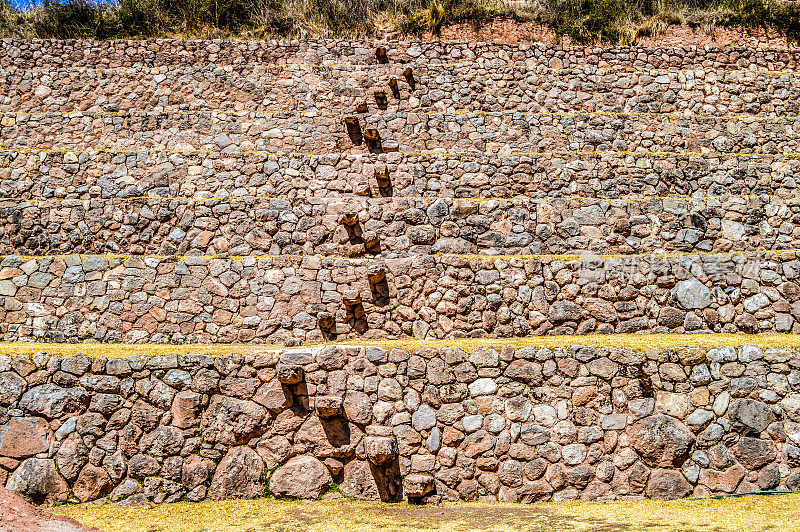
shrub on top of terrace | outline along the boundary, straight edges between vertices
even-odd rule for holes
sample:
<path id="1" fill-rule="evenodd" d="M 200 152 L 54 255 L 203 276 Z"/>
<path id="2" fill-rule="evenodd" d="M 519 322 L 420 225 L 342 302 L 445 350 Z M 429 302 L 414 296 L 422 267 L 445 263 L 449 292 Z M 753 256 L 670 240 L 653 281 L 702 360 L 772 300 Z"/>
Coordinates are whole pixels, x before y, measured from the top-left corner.
<path id="1" fill-rule="evenodd" d="M 22 9 L 13 8 L 9 0 L 0 0 L 0 36 L 12 37 L 65 38 L 187 37 L 200 38 L 236 37 L 243 38 L 290 37 L 371 37 L 386 31 L 398 31 L 408 34 L 438 33 L 443 26 L 462 21 L 479 23 L 498 18 L 509 18 L 519 21 L 537 21 L 551 27 L 558 36 L 567 36 L 575 43 L 607 42 L 617 44 L 634 44 L 641 36 L 656 36 L 673 24 L 689 24 L 713 33 L 715 27 L 739 27 L 751 32 L 772 31 L 784 36 L 788 42 L 800 44 L 800 5 L 773 0 L 532 0 L 510 3 L 506 0 L 107 0 L 47 0 Z"/>

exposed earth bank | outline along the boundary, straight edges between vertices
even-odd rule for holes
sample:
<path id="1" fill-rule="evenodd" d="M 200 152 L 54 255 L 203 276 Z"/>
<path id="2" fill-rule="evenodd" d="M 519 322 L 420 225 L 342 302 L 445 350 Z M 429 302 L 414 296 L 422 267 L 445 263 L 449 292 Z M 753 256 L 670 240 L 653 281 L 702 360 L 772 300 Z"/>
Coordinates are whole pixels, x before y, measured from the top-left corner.
<path id="1" fill-rule="evenodd" d="M 70 517 L 48 513 L 27 502 L 20 496 L 0 486 L 0 532 L 101 532 L 100 529 L 84 526 L 76 520 Z"/>
<path id="2" fill-rule="evenodd" d="M 512 20 L 497 19 L 490 21 L 468 21 L 443 27 L 439 35 L 427 33 L 421 38 L 426 41 L 447 40 L 478 42 L 493 42 L 503 44 L 536 43 L 556 44 L 567 46 L 572 44 L 569 37 L 558 38 L 550 27 L 534 22 L 519 22 Z M 792 49 L 797 47 L 787 45 L 786 39 L 771 31 L 765 34 L 764 30 L 749 32 L 734 28 L 715 28 L 712 34 L 707 33 L 702 27 L 685 24 L 669 26 L 661 35 L 653 37 L 641 37 L 635 45 L 645 47 L 686 46 L 707 46 L 716 47 L 727 46 L 769 49 Z M 416 36 L 392 34 L 387 37 L 409 40 L 418 40 Z M 599 43 L 598 47 L 616 47 L 617 43 Z"/>

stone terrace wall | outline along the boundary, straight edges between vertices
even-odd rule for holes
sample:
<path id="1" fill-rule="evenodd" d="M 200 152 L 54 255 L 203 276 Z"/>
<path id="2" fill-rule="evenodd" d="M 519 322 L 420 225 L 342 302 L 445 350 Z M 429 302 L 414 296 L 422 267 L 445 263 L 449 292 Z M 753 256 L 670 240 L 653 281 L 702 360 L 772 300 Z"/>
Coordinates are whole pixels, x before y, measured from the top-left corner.
<path id="1" fill-rule="evenodd" d="M 199 63 L 232 64 L 259 62 L 281 64 L 339 62 L 376 63 L 375 48 L 382 43 L 376 42 L 366 46 L 364 41 L 328 40 L 259 41 L 194 41 L 163 39 L 149 40 L 86 41 L 82 40 L 27 40 L 3 39 L 0 51 L 0 67 L 78 66 L 87 65 L 115 68 L 137 65 L 155 66 L 183 65 L 188 62 Z M 605 49 L 586 47 L 556 47 L 542 44 L 528 45 L 507 45 L 488 43 L 391 41 L 385 43 L 389 60 L 395 62 L 422 62 L 473 61 L 477 59 L 499 66 L 514 62 L 545 64 L 558 68 L 586 64 L 637 68 L 710 68 L 739 69 L 755 67 L 773 70 L 796 69 L 800 63 L 800 51 L 733 48 L 674 47 L 666 48 L 618 47 Z"/>
<path id="2" fill-rule="evenodd" d="M 406 255 L 410 253 L 511 254 L 558 254 L 584 252 L 623 254 L 667 251 L 746 251 L 800 248 L 800 201 L 797 197 L 732 196 L 724 198 L 661 198 L 610 200 L 577 197 L 544 199 L 363 198 L 304 198 L 292 199 L 242 197 L 227 199 L 194 200 L 164 198 L 18 201 L 0 199 L 0 253 L 28 255 L 68 253 L 195 254 L 294 254 L 357 257 Z"/>
<path id="3" fill-rule="evenodd" d="M 0 151 L 0 195 L 23 199 L 161 196 L 201 197 L 218 196 L 313 197 L 370 196 L 379 197 L 388 193 L 381 192 L 375 177 L 376 168 L 387 168 L 392 196 L 510 197 L 519 195 L 535 198 L 566 195 L 612 198 L 661 195 L 792 194 L 798 185 L 794 175 L 800 172 L 800 154 L 743 156 L 738 154 L 552 153 L 517 155 L 469 154 L 329 154 L 316 156 L 251 153 L 167 153 L 159 151 L 113 152 L 50 152 L 35 150 L 27 151 Z"/>
<path id="4" fill-rule="evenodd" d="M 367 129 L 376 129 L 381 139 L 381 151 L 421 152 L 430 151 L 548 152 L 569 150 L 592 151 L 697 152 L 702 150 L 726 153 L 749 153 L 770 154 L 797 153 L 800 145 L 800 118 L 741 119 L 650 115 L 585 115 L 571 116 L 526 114 L 518 112 L 443 114 L 400 112 L 359 117 L 361 136 Z M 0 127 L 0 143 L 10 149 L 30 146 L 42 149 L 90 150 L 101 148 L 116 150 L 146 150 L 151 149 L 233 151 L 238 149 L 289 153 L 374 152 L 358 135 L 348 133 L 341 113 L 326 113 L 313 116 L 291 113 L 260 116 L 215 115 L 211 113 L 181 113 L 168 117 L 160 113 L 136 113 L 130 116 L 112 115 L 55 116 L 29 115 L 5 116 L 7 127 Z"/>
<path id="5" fill-rule="evenodd" d="M 224 110 L 265 112 L 307 110 L 353 112 L 358 101 L 366 101 L 370 109 L 375 111 L 374 91 L 387 93 L 386 111 L 458 111 L 463 110 L 535 112 L 675 112 L 718 116 L 741 113 L 769 116 L 792 116 L 798 114 L 798 82 L 796 72 L 775 73 L 763 70 L 701 70 L 693 71 L 600 69 L 590 66 L 554 70 L 542 63 L 506 66 L 465 63 L 449 65 L 420 64 L 412 66 L 413 91 L 404 75 L 405 65 L 353 65 L 265 67 L 251 64 L 233 67 L 193 66 L 98 69 L 93 67 L 16 69 L 0 70 L 0 110 L 6 113 L 153 110 L 160 112 Z M 391 78 L 398 80 L 396 96 L 389 86 Z"/>
<path id="6" fill-rule="evenodd" d="M 800 332 L 800 262 L 797 251 L 772 254 L 685 255 L 676 257 L 652 255 L 569 260 L 555 256 L 497 258 L 419 255 L 393 259 L 344 259 L 304 256 L 217 258 L 201 257 L 126 257 L 79 256 L 26 258 L 8 255 L 0 265 L 0 321 L 5 340 L 34 340 L 74 341 L 89 338 L 110 342 L 205 342 L 306 340 L 403 337 L 438 338 L 557 334 L 708 331 L 723 332 Z"/>
<path id="7" fill-rule="evenodd" d="M 800 252 L 798 248 L 796 174 L 800 172 L 797 74 L 800 52 L 722 49 L 603 49 L 446 43 L 386 43 L 390 65 L 376 65 L 376 44 L 326 40 L 301 42 L 151 41 L 3 41 L 0 49 L 0 217 L 0 252 L 19 254 L 0 257 L 0 333 L 6 341 L 243 342 L 262 343 L 395 338 L 443 339 L 567 334 L 651 332 L 800 333 Z M 503 500 L 666 498 L 764 490 L 800 490 L 800 357 L 794 350 L 756 347 L 635 351 L 581 347 L 417 350 L 329 346 L 213 357 L 202 354 L 117 358 L 0 356 L 0 483 L 40 504 L 102 499 L 156 502 L 262 496 L 318 497 L 336 481 L 346 495 L 364 499 Z M 360 133 L 344 130 L 346 117 L 358 117 Z M 365 145 L 374 128 L 382 143 Z"/>
<path id="8" fill-rule="evenodd" d="M 258 352 L 214 358 L 199 354 L 114 359 L 36 355 L 0 359 L 0 482 L 40 504 L 109 499 L 131 503 L 254 497 L 268 492 L 279 496 L 315 498 L 337 481 L 343 494 L 360 499 L 483 500 L 524 501 L 577 499 L 662 498 L 800 489 L 800 358 L 795 351 L 755 346 L 634 351 L 616 348 L 483 348 L 471 354 L 455 348 L 408 351 L 375 347 L 330 346 L 317 348 Z"/>

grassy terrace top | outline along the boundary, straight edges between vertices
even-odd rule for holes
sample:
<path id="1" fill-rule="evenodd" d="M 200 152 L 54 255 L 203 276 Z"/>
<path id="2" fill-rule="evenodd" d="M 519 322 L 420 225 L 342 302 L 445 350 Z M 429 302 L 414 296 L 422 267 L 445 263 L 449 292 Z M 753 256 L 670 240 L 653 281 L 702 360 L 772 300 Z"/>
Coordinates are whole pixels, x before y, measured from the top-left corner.
<path id="1" fill-rule="evenodd" d="M 410 350 L 431 349 L 453 347 L 472 352 L 485 347 L 499 348 L 505 346 L 517 348 L 530 347 L 564 348 L 572 346 L 617 347 L 641 351 L 656 349 L 670 349 L 682 347 L 696 347 L 711 348 L 719 346 L 731 346 L 754 345 L 760 348 L 800 348 L 800 335 L 765 334 L 761 335 L 737 334 L 616 334 L 605 335 L 526 337 L 434 340 L 405 339 L 401 340 L 368 340 L 333 342 L 325 344 L 308 343 L 302 347 L 325 345 L 372 345 L 390 349 L 396 348 Z M 282 349 L 282 345 L 268 344 L 121 344 L 78 343 L 0 342 L 0 355 L 14 356 L 45 352 L 51 355 L 65 357 L 80 353 L 93 357 L 120 358 L 134 355 L 159 356 L 178 353 L 201 353 L 213 356 L 223 356 L 234 353 L 242 354 L 269 350 Z"/>

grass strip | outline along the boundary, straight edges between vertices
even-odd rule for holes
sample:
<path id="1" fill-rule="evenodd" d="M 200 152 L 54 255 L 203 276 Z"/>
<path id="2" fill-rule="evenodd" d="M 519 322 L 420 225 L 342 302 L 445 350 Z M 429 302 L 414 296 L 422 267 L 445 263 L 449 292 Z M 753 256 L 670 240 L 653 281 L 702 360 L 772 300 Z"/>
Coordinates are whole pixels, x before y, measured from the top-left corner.
<path id="1" fill-rule="evenodd" d="M 363 502 L 344 499 L 308 502 L 265 499 L 191 503 L 185 502 L 137 507 L 86 504 L 59 508 L 55 510 L 108 532 L 231 532 L 304 530 L 310 532 L 350 531 L 356 532 L 380 530 L 386 532 L 433 530 L 456 532 L 474 530 L 498 532 L 522 531 L 557 532 L 573 531 L 726 532 L 788 531 L 797 529 L 796 523 L 800 517 L 800 493 L 776 496 L 751 496 L 735 498 L 671 501 L 618 501 L 603 503 L 579 501 L 574 502 L 525 504 L 505 503 L 446 503 L 442 507 Z"/>
<path id="2" fill-rule="evenodd" d="M 800 348 L 800 335 L 782 334 L 628 334 L 595 335 L 559 335 L 532 337 L 444 339 L 440 340 L 412 339 L 378 340 L 351 340 L 305 344 L 299 348 L 329 345 L 345 345 L 376 346 L 388 349 L 402 349 L 412 351 L 428 349 L 457 348 L 471 353 L 486 347 L 499 349 L 507 345 L 516 349 L 526 347 L 537 347 L 555 349 L 579 346 L 621 348 L 639 351 L 684 348 L 710 348 L 724 346 L 754 345 L 762 349 L 775 348 Z M 133 355 L 160 356 L 172 354 L 199 353 L 214 356 L 223 356 L 234 353 L 246 354 L 285 348 L 279 344 L 245 344 L 223 343 L 193 344 L 59 343 L 31 342 L 0 342 L 0 354 L 14 356 L 45 352 L 51 355 L 65 357 L 80 353 L 93 357 L 121 358 Z"/>

